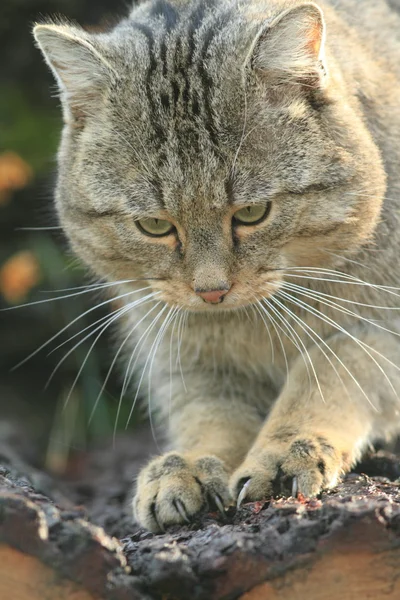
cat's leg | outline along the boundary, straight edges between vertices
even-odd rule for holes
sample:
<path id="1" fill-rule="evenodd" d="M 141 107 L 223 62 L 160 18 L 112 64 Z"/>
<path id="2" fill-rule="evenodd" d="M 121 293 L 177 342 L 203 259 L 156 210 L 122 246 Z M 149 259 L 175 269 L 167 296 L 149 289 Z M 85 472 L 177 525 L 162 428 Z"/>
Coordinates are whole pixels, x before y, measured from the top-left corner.
<path id="1" fill-rule="evenodd" d="M 255 408 L 246 404 L 242 399 L 242 395 L 232 395 L 216 383 L 213 374 L 202 373 L 197 382 L 188 377 L 187 384 L 187 392 L 182 391 L 182 383 L 180 375 L 175 379 L 173 391 L 174 397 L 170 413 L 165 415 L 165 420 L 169 425 L 169 434 L 174 450 L 152 460 L 140 473 L 137 482 L 136 494 L 133 500 L 134 515 L 138 522 L 152 531 L 160 531 L 170 524 L 187 522 L 206 505 L 212 506 L 220 510 L 230 502 L 228 487 L 229 476 L 242 461 L 263 423 L 263 418 Z"/>
<path id="2" fill-rule="evenodd" d="M 341 475 L 351 468 L 372 441 L 396 435 L 400 429 L 400 371 L 394 365 L 400 366 L 400 340 L 396 336 L 377 331 L 358 330 L 351 333 L 360 340 L 360 346 L 343 333 L 326 340 L 339 359 L 330 356 L 337 373 L 316 346 L 309 351 L 319 383 L 318 385 L 311 369 L 309 378 L 303 359 L 299 357 L 294 364 L 288 381 L 243 463 L 232 476 L 230 482 L 231 495 L 240 503 L 244 500 L 257 500 L 273 495 L 294 495 L 297 491 L 306 496 L 316 495 L 321 489 L 333 487 L 338 481 Z"/>

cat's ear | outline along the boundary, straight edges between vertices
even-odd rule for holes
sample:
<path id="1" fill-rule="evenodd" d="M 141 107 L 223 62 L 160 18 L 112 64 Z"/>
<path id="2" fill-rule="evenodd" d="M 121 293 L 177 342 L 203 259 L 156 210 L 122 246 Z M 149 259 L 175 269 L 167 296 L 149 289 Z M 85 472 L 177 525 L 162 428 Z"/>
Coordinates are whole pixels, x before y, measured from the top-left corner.
<path id="1" fill-rule="evenodd" d="M 45 24 L 39 24 L 34 27 L 33 33 L 36 41 L 55 77 L 59 88 L 64 110 L 64 115 L 67 122 L 81 123 L 86 115 L 95 112 L 104 91 L 110 83 L 118 77 L 117 73 L 89 34 L 78 28 L 65 25 Z"/>
<path id="2" fill-rule="evenodd" d="M 326 75 L 326 69 L 324 61 L 325 24 L 322 10 L 315 3 L 304 3 L 284 11 L 271 21 L 263 25 L 257 35 L 251 51 L 251 59 L 253 68 L 263 73 L 276 83 L 302 83 L 311 87 L 317 87 L 322 84 Z"/>

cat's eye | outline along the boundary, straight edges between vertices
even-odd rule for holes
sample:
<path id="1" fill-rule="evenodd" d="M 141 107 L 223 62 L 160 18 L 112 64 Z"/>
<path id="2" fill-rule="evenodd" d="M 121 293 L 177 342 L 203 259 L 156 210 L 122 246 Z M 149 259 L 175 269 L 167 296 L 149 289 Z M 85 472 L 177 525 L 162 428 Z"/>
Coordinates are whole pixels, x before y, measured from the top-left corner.
<path id="1" fill-rule="evenodd" d="M 262 205 L 250 205 L 240 209 L 234 214 L 233 219 L 236 224 L 245 225 L 256 225 L 262 222 L 268 215 L 271 209 L 271 201 L 266 204 Z"/>
<path id="2" fill-rule="evenodd" d="M 134 222 L 138 227 L 141 231 L 147 235 L 154 237 L 160 237 L 168 235 L 175 229 L 173 224 L 166 220 L 155 218 L 145 218 Z"/>

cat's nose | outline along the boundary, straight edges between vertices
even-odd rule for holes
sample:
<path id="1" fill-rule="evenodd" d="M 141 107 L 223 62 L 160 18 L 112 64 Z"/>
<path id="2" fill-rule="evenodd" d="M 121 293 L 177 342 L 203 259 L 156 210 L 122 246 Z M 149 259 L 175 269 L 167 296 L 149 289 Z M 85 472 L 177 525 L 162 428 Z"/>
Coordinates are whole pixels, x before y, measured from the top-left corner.
<path id="1" fill-rule="evenodd" d="M 225 287 L 221 289 L 215 289 L 207 290 L 196 288 L 195 293 L 202 298 L 205 302 L 213 304 L 217 304 L 222 302 L 225 296 L 228 292 L 230 288 L 229 287 Z"/>

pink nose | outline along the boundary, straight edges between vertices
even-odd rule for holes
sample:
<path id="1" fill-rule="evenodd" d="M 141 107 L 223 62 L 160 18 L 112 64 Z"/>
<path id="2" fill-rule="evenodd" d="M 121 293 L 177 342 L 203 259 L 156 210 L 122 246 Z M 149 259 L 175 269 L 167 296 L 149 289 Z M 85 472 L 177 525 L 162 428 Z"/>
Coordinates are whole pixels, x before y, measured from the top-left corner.
<path id="1" fill-rule="evenodd" d="M 197 295 L 201 297 L 205 302 L 215 304 L 221 303 L 229 290 L 228 289 L 214 290 L 202 290 L 196 289 L 195 291 Z"/>

